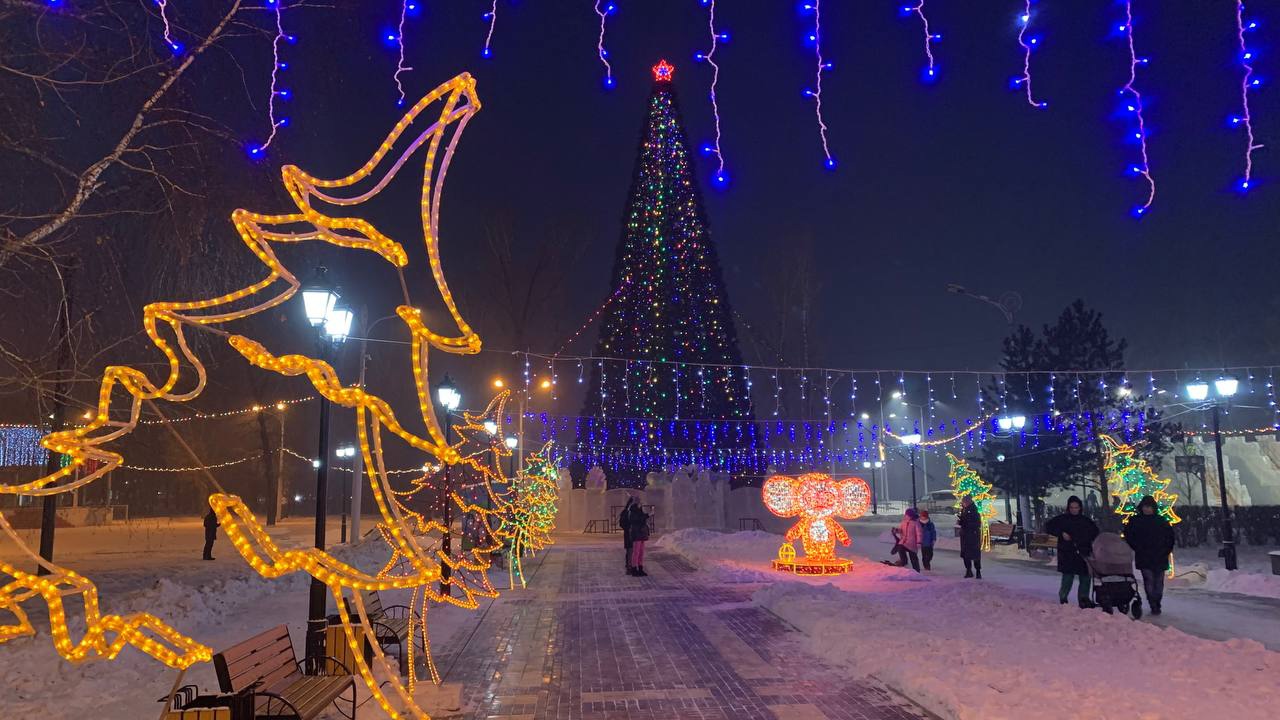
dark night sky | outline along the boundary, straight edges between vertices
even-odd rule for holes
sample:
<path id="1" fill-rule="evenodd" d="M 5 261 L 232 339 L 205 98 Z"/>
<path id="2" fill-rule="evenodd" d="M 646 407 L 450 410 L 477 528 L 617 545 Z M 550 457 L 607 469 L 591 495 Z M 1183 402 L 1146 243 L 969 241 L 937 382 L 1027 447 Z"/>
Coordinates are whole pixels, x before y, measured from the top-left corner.
<path id="1" fill-rule="evenodd" d="M 1140 222 L 1128 215 L 1146 189 L 1123 172 L 1137 157 L 1117 108 L 1129 57 L 1112 31 L 1123 7 L 1114 2 L 1039 2 L 1034 24 L 1045 40 L 1032 59 L 1036 94 L 1051 102 L 1048 111 L 1033 110 L 1007 83 L 1020 68 L 1015 2 L 929 2 L 941 78 L 934 86 L 921 84 L 922 38 L 919 22 L 899 16 L 893 2 L 824 5 L 825 54 L 836 65 L 825 81 L 825 110 L 839 171 L 823 171 L 811 103 L 800 92 L 812 84 L 813 55 L 800 41 L 808 19 L 788 3 L 720 2 L 719 27 L 733 36 L 720 52 L 723 143 L 733 181 L 727 190 L 706 190 L 706 204 L 733 304 L 750 320 L 767 324 L 773 316 L 761 279 L 797 239 L 811 238 L 822 274 L 818 307 L 819 363 L 840 368 L 992 368 L 1005 327 L 993 308 L 944 292 L 951 281 L 988 294 L 1017 290 L 1026 300 L 1018 320 L 1039 327 L 1077 296 L 1104 311 L 1113 334 L 1129 338 L 1131 367 L 1263 363 L 1262 332 L 1271 315 L 1275 220 L 1275 151 L 1256 153 L 1257 191 L 1243 199 L 1230 190 L 1243 165 L 1244 138 L 1224 121 L 1238 110 L 1240 71 L 1235 61 L 1233 3 L 1135 1 L 1137 49 L 1153 60 L 1138 76 L 1147 104 L 1152 168 L 1159 188 L 1154 209 Z M 427 3 L 407 29 L 410 101 L 463 69 L 477 76 L 484 109 L 466 131 L 445 191 L 443 235 L 447 270 L 454 286 L 477 281 L 464 267 L 487 219 L 500 212 L 519 230 L 571 222 L 589 231 L 592 245 L 573 282 L 574 314 L 563 323 L 574 328 L 608 293 L 609 275 L 653 62 L 664 56 L 673 62 L 690 140 L 696 146 L 711 135 L 707 66 L 691 59 L 707 46 L 706 10 L 693 0 L 620 0 L 606 39 L 619 86 L 604 93 L 594 47 L 599 24 L 590 3 L 500 2 L 492 59 L 480 59 L 488 3 Z M 360 10 L 303 10 L 287 17 L 301 42 L 289 48 L 293 121 L 268 163 L 293 162 L 323 176 L 356 167 L 399 116 L 391 76 L 396 57 L 379 37 L 392 27 L 399 7 L 362 3 Z M 1252 96 L 1260 142 L 1267 143 L 1280 123 L 1280 105 L 1266 86 Z M 1280 23 L 1275 13 L 1255 36 L 1264 80 L 1276 66 L 1264 41 Z M 698 172 L 705 185 L 711 169 L 701 157 Z M 592 344 L 580 341 L 570 352 L 588 352 Z"/>

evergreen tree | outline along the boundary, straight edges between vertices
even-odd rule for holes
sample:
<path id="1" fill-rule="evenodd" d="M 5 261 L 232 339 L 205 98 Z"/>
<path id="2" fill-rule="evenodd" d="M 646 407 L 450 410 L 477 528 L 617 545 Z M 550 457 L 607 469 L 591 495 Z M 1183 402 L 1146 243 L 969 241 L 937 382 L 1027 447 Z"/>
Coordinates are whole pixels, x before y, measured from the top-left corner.
<path id="1" fill-rule="evenodd" d="M 713 438 L 717 445 L 741 445 L 752 414 L 738 343 L 714 243 L 710 235 L 671 78 L 674 70 L 664 61 L 654 68 L 655 79 L 649 100 L 613 272 L 612 287 L 617 297 L 604 314 L 595 355 L 607 359 L 594 365 L 583 414 L 599 424 L 623 418 L 737 421 Z M 681 441 L 669 434 L 661 441 L 669 448 Z M 685 444 L 700 441 L 689 432 Z"/>

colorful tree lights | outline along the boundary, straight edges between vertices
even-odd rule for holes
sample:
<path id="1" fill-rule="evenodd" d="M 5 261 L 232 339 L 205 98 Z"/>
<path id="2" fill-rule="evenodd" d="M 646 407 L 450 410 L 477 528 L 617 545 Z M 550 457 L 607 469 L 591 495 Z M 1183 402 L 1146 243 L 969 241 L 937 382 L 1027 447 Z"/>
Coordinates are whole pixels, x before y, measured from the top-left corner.
<path id="1" fill-rule="evenodd" d="M 946 453 L 950 465 L 949 474 L 953 491 L 957 499 L 957 508 L 961 508 L 959 500 L 966 496 L 972 497 L 981 521 L 981 548 L 983 552 L 991 550 L 989 523 L 997 515 L 994 503 L 995 496 L 991 494 L 992 484 L 986 482 L 963 460 L 950 453 Z"/>
<path id="2" fill-rule="evenodd" d="M 583 415 L 595 417 L 628 418 L 699 418 L 715 420 L 750 420 L 751 414 L 744 373 L 737 366 L 742 362 L 715 248 L 708 231 L 671 79 L 675 69 L 663 60 L 653 68 L 654 82 L 616 258 L 612 288 L 615 294 L 626 286 L 603 314 L 596 355 L 602 358 L 628 357 L 627 363 L 595 362 Z M 634 438 L 643 447 L 653 436 Z M 702 363 L 720 366 L 701 368 Z"/>
<path id="3" fill-rule="evenodd" d="M 1105 466 L 1110 494 L 1117 498 L 1115 512 L 1121 515 L 1125 523 L 1138 512 L 1138 503 L 1148 494 L 1156 500 L 1158 511 L 1171 525 L 1182 521 L 1173 509 L 1179 495 L 1167 491 L 1170 479 L 1161 479 L 1145 460 L 1135 457 L 1133 447 L 1117 441 L 1109 435 L 1102 435 L 1101 439 L 1105 460 Z"/>
<path id="4" fill-rule="evenodd" d="M 804 552 L 803 559 L 795 559 L 793 548 L 789 554 L 782 548 L 773 568 L 806 575 L 827 575 L 848 572 L 851 562 L 835 556 L 834 547 L 837 540 L 847 547 L 851 542 L 848 534 L 835 518 L 855 519 L 864 515 L 870 505 L 870 488 L 864 480 L 855 476 L 839 482 L 822 473 L 807 473 L 796 478 L 780 475 L 771 476 L 762 487 L 763 504 L 778 517 L 801 517 L 787 532 L 784 539 L 790 544 L 800 539 Z"/>

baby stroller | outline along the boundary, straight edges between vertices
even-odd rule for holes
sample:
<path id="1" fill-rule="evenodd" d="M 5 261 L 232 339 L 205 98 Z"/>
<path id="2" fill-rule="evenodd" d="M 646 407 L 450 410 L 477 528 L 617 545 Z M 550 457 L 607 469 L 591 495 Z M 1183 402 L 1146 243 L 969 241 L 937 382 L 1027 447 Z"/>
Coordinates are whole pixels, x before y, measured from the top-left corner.
<path id="1" fill-rule="evenodd" d="M 1099 533 L 1092 545 L 1092 554 L 1085 558 L 1092 575 L 1093 601 L 1110 615 L 1116 607 L 1138 619 L 1142 614 L 1142 602 L 1138 592 L 1138 583 L 1133 573 L 1134 553 L 1127 543 L 1118 533 Z"/>

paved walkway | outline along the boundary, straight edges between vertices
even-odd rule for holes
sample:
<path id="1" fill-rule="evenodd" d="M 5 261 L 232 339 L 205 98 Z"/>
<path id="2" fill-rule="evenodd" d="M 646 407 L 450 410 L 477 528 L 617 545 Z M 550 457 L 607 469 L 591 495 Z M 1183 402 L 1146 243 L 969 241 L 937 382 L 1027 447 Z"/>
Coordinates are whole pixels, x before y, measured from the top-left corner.
<path id="1" fill-rule="evenodd" d="M 473 633 L 461 633 L 437 657 L 446 683 L 461 683 L 468 718 L 514 720 L 686 720 L 866 720 L 924 718 L 928 716 L 887 689 L 871 682 L 848 682 L 798 647 L 796 633 L 773 615 L 749 603 L 750 594 L 760 585 L 704 585 L 705 578 L 677 556 L 652 551 L 646 558 L 647 579 L 624 576 L 621 543 L 588 545 L 572 541 L 552 548 L 530 563 L 529 589 L 507 593 L 491 606 Z"/>

